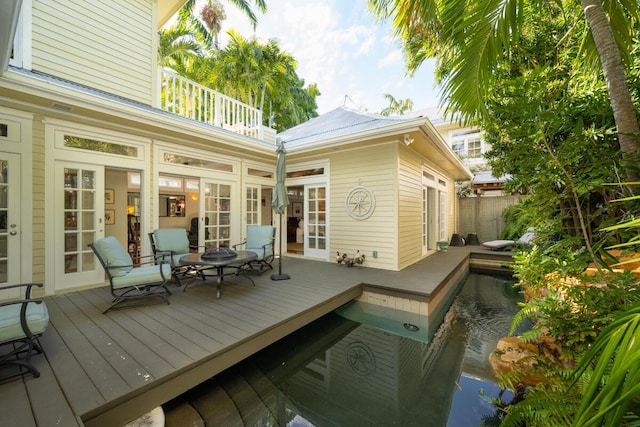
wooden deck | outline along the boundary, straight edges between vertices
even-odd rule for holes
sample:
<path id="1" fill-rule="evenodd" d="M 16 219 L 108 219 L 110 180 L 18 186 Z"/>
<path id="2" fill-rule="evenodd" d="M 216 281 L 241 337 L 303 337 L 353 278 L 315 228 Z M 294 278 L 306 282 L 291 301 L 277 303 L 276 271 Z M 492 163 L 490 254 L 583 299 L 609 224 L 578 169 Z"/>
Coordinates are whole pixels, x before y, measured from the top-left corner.
<path id="1" fill-rule="evenodd" d="M 469 266 L 470 254 L 504 260 L 508 254 L 489 253 L 474 247 L 455 247 L 444 253 L 438 253 L 398 273 L 363 267 L 348 268 L 337 264 L 285 257 L 282 270 L 291 276 L 291 280 L 271 281 L 269 271 L 260 277 L 253 276 L 255 287 L 244 277 L 226 277 L 222 289 L 222 299 L 216 299 L 214 280 L 192 284 L 185 292 L 171 284 L 171 305 L 152 305 L 101 313 L 111 300 L 107 287 L 47 297 L 46 301 L 50 314 L 50 326 L 41 340 L 45 353 L 32 358 L 41 373 L 40 378 L 27 378 L 0 385 L 0 406 L 3 426 L 120 426 L 190 389 L 285 336 L 360 295 L 365 287 L 379 288 L 383 292 L 408 294 L 427 301 L 439 293 L 444 284 Z"/>

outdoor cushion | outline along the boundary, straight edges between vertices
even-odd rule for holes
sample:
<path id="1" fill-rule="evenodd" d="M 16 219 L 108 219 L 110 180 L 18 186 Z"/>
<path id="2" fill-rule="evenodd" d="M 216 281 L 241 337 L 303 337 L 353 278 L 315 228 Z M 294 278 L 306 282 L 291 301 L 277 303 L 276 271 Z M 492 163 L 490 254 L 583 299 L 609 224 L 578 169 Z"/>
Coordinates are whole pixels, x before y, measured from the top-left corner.
<path id="1" fill-rule="evenodd" d="M 161 252 L 170 251 L 174 252 L 176 254 L 181 254 L 181 256 L 190 252 L 189 246 L 189 242 L 186 230 L 181 228 L 165 228 L 154 230 L 154 238 L 157 250 Z"/>
<path id="2" fill-rule="evenodd" d="M 113 288 L 118 289 L 126 287 L 140 285 L 141 287 L 148 283 L 152 283 L 163 282 L 164 279 L 162 274 L 169 278 L 171 274 L 171 266 L 167 263 L 163 263 L 165 264 L 142 266 L 134 269 L 124 276 L 113 277 Z"/>
<path id="3" fill-rule="evenodd" d="M 0 342 L 7 342 L 26 337 L 20 323 L 20 313 L 22 304 L 13 304 L 0 307 Z M 40 303 L 30 302 L 27 306 L 26 314 L 27 324 L 30 331 L 34 334 L 42 334 L 47 328 L 49 321 L 49 317 L 46 304 Z"/>
<path id="4" fill-rule="evenodd" d="M 260 260 L 273 255 L 273 248 L 272 244 L 274 233 L 274 226 L 248 226 L 247 229 L 246 245 L 245 250 L 256 253 L 259 261 Z M 269 245 L 265 248 L 263 247 Z"/>
<path id="5" fill-rule="evenodd" d="M 128 274 L 133 268 L 133 261 L 130 255 L 114 236 L 109 236 L 94 242 L 95 247 L 102 255 L 108 267 L 113 267 L 124 266 L 121 268 L 110 268 L 110 274 L 115 277 L 124 276 Z"/>
<path id="6" fill-rule="evenodd" d="M 529 245 L 535 236 L 535 231 L 531 226 L 524 235 L 522 235 L 517 241 L 511 240 L 495 240 L 481 243 L 483 246 L 488 248 L 492 250 L 505 250 L 510 248 L 517 243 L 523 245 Z"/>

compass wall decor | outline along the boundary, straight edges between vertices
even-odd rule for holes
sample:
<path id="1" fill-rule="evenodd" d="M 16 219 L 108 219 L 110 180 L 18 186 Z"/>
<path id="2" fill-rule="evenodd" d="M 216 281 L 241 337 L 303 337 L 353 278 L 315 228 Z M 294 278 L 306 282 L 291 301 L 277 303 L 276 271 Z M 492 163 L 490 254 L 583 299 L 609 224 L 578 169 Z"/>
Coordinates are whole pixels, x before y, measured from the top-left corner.
<path id="1" fill-rule="evenodd" d="M 359 220 L 364 220 L 370 217 L 373 213 L 375 209 L 375 198 L 373 193 L 365 187 L 361 186 L 356 186 L 348 193 L 345 199 L 345 209 L 352 218 Z"/>

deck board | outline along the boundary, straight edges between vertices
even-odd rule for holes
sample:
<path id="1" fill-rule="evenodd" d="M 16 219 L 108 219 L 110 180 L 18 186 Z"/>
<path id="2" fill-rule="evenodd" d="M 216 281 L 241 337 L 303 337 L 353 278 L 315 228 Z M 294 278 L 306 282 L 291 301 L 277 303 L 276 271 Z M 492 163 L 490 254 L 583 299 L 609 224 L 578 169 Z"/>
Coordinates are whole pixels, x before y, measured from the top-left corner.
<path id="1" fill-rule="evenodd" d="M 383 271 L 364 267 L 348 268 L 339 264 L 284 257 L 282 272 L 290 274 L 291 280 L 273 281 L 269 278 L 273 272 L 251 277 L 256 283 L 255 287 L 244 277 L 227 276 L 224 280 L 220 300 L 215 297 L 215 279 L 190 284 L 186 291 L 171 283 L 170 304 L 156 304 L 101 313 L 113 299 L 105 287 L 46 297 L 50 315 L 50 327 L 41 339 L 46 355 L 37 355 L 32 358 L 42 374 L 40 378 L 24 378 L 0 385 L 0 408 L 4 426 L 88 425 L 121 425 L 203 382 L 254 353 L 360 295 L 364 285 L 430 298 L 453 271 L 469 259 L 470 249 L 451 247 L 448 253 L 436 254 L 400 272 Z"/>

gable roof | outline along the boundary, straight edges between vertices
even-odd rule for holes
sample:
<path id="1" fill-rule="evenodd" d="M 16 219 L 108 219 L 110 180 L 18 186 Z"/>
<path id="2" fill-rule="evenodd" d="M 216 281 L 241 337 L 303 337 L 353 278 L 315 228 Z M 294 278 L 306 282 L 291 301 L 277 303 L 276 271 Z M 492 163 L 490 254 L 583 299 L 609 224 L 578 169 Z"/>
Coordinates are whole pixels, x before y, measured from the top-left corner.
<path id="1" fill-rule="evenodd" d="M 390 117 L 369 113 L 365 113 L 343 107 L 339 107 L 335 109 L 305 122 L 299 125 L 279 133 L 278 137 L 285 141 L 288 147 L 301 146 L 335 138 L 384 128 L 395 125 L 407 123 L 416 122 L 416 117 Z M 424 118 L 419 118 L 419 121 L 424 121 Z"/>
<path id="2" fill-rule="evenodd" d="M 455 179 L 464 181 L 472 179 L 473 175 L 456 154 L 451 149 L 426 116 L 419 115 L 409 116 L 385 116 L 352 110 L 343 106 L 337 108 L 322 115 L 278 134 L 276 138 L 282 140 L 286 144 L 287 150 L 294 148 L 290 153 L 297 153 L 310 152 L 314 150 L 335 149 L 344 144 L 359 143 L 390 137 L 398 141 L 403 141 L 419 154 L 436 162 Z M 415 137 L 419 142 L 412 144 Z"/>

